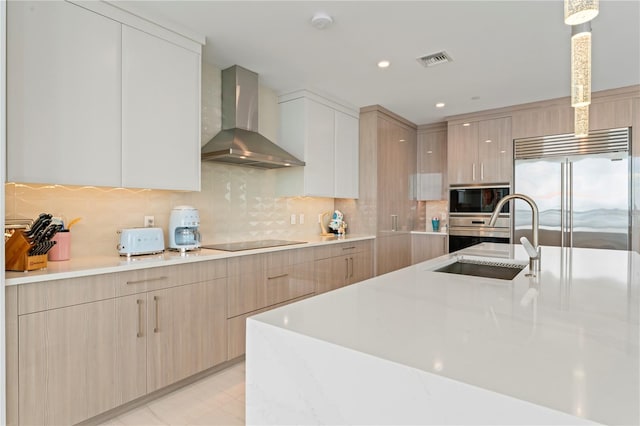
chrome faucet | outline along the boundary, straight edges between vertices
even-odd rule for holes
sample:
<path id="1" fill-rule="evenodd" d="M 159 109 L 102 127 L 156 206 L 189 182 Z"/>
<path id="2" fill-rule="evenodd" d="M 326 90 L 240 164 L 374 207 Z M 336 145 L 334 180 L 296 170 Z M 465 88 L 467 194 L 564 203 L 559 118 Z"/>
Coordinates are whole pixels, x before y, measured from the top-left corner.
<path id="1" fill-rule="evenodd" d="M 539 220 L 539 210 L 534 200 L 526 195 L 515 193 L 503 197 L 497 204 L 492 214 L 489 224 L 489 226 L 494 226 L 497 220 L 501 210 L 505 203 L 513 199 L 522 199 L 528 203 L 532 210 L 532 230 L 533 246 L 524 236 L 520 239 L 530 258 L 529 267 L 530 273 L 534 274 L 541 270 L 541 249 L 538 244 Z"/>

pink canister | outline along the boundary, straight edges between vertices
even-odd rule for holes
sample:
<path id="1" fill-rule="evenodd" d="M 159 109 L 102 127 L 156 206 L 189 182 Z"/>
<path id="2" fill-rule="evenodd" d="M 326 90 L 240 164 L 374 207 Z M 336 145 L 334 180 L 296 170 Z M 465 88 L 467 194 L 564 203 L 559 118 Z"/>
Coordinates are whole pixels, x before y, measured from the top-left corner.
<path id="1" fill-rule="evenodd" d="M 48 261 L 64 261 L 70 259 L 70 252 L 71 234 L 68 230 L 64 230 L 55 234 L 51 240 L 56 242 L 53 248 L 49 251 L 48 256 Z"/>

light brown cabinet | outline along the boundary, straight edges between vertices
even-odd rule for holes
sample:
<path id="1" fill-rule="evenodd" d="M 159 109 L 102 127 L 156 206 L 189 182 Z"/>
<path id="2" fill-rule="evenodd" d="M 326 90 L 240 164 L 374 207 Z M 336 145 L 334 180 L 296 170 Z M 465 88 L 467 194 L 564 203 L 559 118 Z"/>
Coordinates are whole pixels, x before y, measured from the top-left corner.
<path id="1" fill-rule="evenodd" d="M 400 123 L 382 116 L 377 122 L 378 130 L 378 144 L 377 187 L 378 201 L 377 205 L 378 219 L 378 231 L 410 231 L 412 227 L 412 207 L 415 203 L 415 196 L 411 182 L 416 170 L 416 131 Z"/>
<path id="2" fill-rule="evenodd" d="M 450 185 L 471 184 L 510 184 L 512 180 L 513 162 L 513 146 L 511 132 L 511 117 L 500 118 L 469 122 L 449 124 L 447 145 L 448 181 Z"/>
<path id="3" fill-rule="evenodd" d="M 447 200 L 447 125 L 443 123 L 438 125 L 419 127 L 417 135 L 417 163 L 416 200 Z"/>
<path id="4" fill-rule="evenodd" d="M 234 359 L 244 354 L 246 333 L 245 323 L 247 317 L 296 300 L 313 295 L 315 291 L 313 247 L 312 248 L 291 249 L 262 254 L 235 257 L 229 259 L 229 274 L 227 288 L 227 359 Z"/>
<path id="5" fill-rule="evenodd" d="M 343 210 L 350 221 L 351 231 L 355 233 L 375 233 L 375 275 L 388 271 L 389 267 L 396 268 L 410 265 L 411 249 L 409 233 L 413 228 L 417 202 L 415 192 L 417 128 L 415 124 L 378 105 L 361 108 L 360 114 L 360 197 L 355 203 L 336 201 L 336 208 Z M 392 251 L 403 261 L 393 262 L 393 266 L 388 266 L 388 260 L 382 255 Z M 391 234 L 396 234 L 395 238 L 388 238 Z M 397 236 L 406 233 L 404 237 Z"/>
<path id="6" fill-rule="evenodd" d="M 11 350 L 9 369 L 17 369 L 17 379 L 10 383 L 8 392 L 17 392 L 17 407 L 10 406 L 8 424 L 71 424 L 80 422 L 220 363 L 226 361 L 226 260 L 169 267 L 163 267 L 22 285 L 17 288 L 17 296 L 10 298 L 14 306 L 7 310 L 17 317 L 16 328 L 8 333 L 11 338 L 7 346 L 18 345 L 17 354 Z"/>
<path id="7" fill-rule="evenodd" d="M 316 294 L 319 294 L 349 285 L 373 277 L 372 244 L 368 241 L 354 243 L 346 243 L 338 245 L 328 252 L 319 253 L 315 262 L 316 278 Z"/>
<path id="8" fill-rule="evenodd" d="M 226 278 L 220 278 L 215 280 L 155 291 L 147 294 L 147 393 L 159 389 L 226 361 L 226 325 L 225 304 Z"/>
<path id="9" fill-rule="evenodd" d="M 120 365 L 115 362 L 116 342 L 121 336 L 117 335 L 115 326 L 115 300 L 111 299 L 25 315 L 19 318 L 19 414 L 20 424 L 45 425 L 73 424 L 115 407 L 117 403 L 118 384 L 114 379 L 118 374 L 120 368 L 136 360 L 119 358 Z"/>
<path id="10" fill-rule="evenodd" d="M 408 232 L 400 232 L 396 233 L 388 233 L 385 235 L 379 235 L 377 238 L 376 251 L 377 249 L 376 258 L 377 262 L 376 275 L 381 275 L 411 265 L 411 234 Z"/>
<path id="11" fill-rule="evenodd" d="M 412 259 L 411 263 L 414 264 L 418 263 L 438 257 L 447 253 L 448 249 L 447 238 L 447 234 L 441 234 L 443 235 L 421 234 L 411 234 L 412 244 Z"/>

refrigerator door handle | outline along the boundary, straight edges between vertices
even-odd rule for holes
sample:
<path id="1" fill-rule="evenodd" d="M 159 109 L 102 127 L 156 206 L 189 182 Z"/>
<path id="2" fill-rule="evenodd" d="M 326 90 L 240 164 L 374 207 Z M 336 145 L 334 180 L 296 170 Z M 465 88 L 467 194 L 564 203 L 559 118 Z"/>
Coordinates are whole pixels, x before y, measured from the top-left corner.
<path id="1" fill-rule="evenodd" d="M 569 247 L 573 247 L 573 189 L 572 191 L 573 185 L 573 163 L 568 161 L 568 186 L 567 184 L 568 192 L 568 204 L 569 204 L 568 208 L 569 222 L 568 226 L 569 236 Z"/>
<path id="2" fill-rule="evenodd" d="M 565 247 L 565 233 L 566 229 L 565 224 L 565 210 L 566 182 L 566 162 L 561 162 L 561 183 L 560 187 L 561 191 L 560 198 L 560 229 L 561 243 L 561 247 Z"/>

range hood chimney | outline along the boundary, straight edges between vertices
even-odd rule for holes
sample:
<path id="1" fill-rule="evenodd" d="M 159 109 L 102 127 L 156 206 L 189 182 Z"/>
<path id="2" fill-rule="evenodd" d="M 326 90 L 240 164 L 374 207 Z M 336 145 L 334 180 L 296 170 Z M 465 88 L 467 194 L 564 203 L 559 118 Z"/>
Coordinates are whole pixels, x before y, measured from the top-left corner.
<path id="1" fill-rule="evenodd" d="M 236 65 L 222 71 L 222 130 L 201 148 L 201 157 L 202 161 L 213 161 L 266 169 L 305 165 L 305 163 L 296 158 L 265 137 L 258 133 L 258 74 Z"/>

